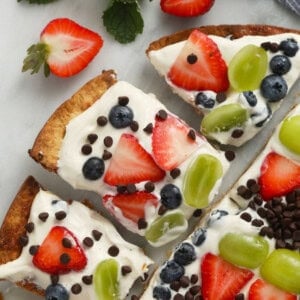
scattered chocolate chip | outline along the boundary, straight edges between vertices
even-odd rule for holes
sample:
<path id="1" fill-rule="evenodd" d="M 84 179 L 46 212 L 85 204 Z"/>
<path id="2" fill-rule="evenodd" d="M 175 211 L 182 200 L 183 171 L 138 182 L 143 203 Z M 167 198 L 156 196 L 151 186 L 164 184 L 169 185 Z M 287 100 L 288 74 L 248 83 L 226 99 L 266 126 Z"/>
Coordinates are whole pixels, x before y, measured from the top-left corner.
<path id="1" fill-rule="evenodd" d="M 82 154 L 87 155 L 91 154 L 92 152 L 92 148 L 90 144 L 86 144 L 82 146 L 81 150 Z"/>
<path id="2" fill-rule="evenodd" d="M 97 230 L 93 230 L 92 233 L 93 238 L 97 241 L 99 241 L 101 238 L 102 237 L 102 233 L 101 232 Z"/>
<path id="3" fill-rule="evenodd" d="M 174 179 L 175 179 L 180 176 L 181 172 L 182 171 L 178 168 L 175 168 L 170 171 L 170 176 Z"/>
<path id="4" fill-rule="evenodd" d="M 119 97 L 118 98 L 118 103 L 119 105 L 124 106 L 128 105 L 129 101 L 129 98 L 126 96 L 121 96 Z"/>
<path id="5" fill-rule="evenodd" d="M 155 187 L 154 183 L 150 181 L 146 182 L 144 186 L 145 190 L 145 191 L 149 193 L 154 191 Z"/>
<path id="6" fill-rule="evenodd" d="M 262 220 L 258 219 L 253 219 L 255 220 L 252 220 L 251 224 L 256 227 L 260 227 L 264 225 L 264 222 Z"/>
<path id="7" fill-rule="evenodd" d="M 153 125 L 154 124 L 150 123 L 142 130 L 145 132 L 149 134 L 151 134 L 153 130 Z"/>
<path id="8" fill-rule="evenodd" d="M 105 149 L 104 150 L 102 155 L 102 159 L 105 160 L 111 159 L 112 155 L 113 154 Z"/>
<path id="9" fill-rule="evenodd" d="M 220 92 L 216 94 L 216 101 L 219 103 L 221 103 L 225 101 L 227 97 L 226 93 L 224 92 Z"/>
<path id="10" fill-rule="evenodd" d="M 132 295 L 131 298 L 131 300 L 139 300 L 139 297 L 135 295 Z"/>
<path id="11" fill-rule="evenodd" d="M 237 190 L 237 194 L 241 196 L 243 198 L 247 200 L 251 198 L 253 195 L 253 193 L 245 186 L 242 185 L 238 187 Z"/>
<path id="12" fill-rule="evenodd" d="M 60 256 L 60 262 L 65 265 L 69 263 L 71 259 L 69 255 L 70 254 L 64 253 Z"/>
<path id="13" fill-rule="evenodd" d="M 175 291 L 178 291 L 180 289 L 181 285 L 179 281 L 172 281 L 170 284 L 170 288 Z"/>
<path id="14" fill-rule="evenodd" d="M 127 186 L 125 185 L 118 185 L 117 188 L 117 192 L 120 194 L 124 194 L 127 190 Z"/>
<path id="15" fill-rule="evenodd" d="M 49 215 L 47 212 L 43 212 L 39 214 L 38 217 L 42 222 L 44 222 L 48 219 Z"/>
<path id="16" fill-rule="evenodd" d="M 300 230 L 295 230 L 292 235 L 292 237 L 293 241 L 298 242 L 300 241 Z"/>
<path id="17" fill-rule="evenodd" d="M 55 285 L 59 282 L 59 275 L 50 275 L 50 279 L 52 284 Z"/>
<path id="18" fill-rule="evenodd" d="M 121 272 L 123 276 L 124 276 L 132 272 L 132 268 L 129 266 L 122 266 L 121 268 Z"/>
<path id="19" fill-rule="evenodd" d="M 30 222 L 26 224 L 25 227 L 25 228 L 28 233 L 32 233 L 34 230 L 34 223 L 32 222 Z"/>
<path id="20" fill-rule="evenodd" d="M 261 207 L 260 206 L 257 210 L 257 213 L 261 218 L 265 218 L 267 214 L 265 209 Z"/>
<path id="21" fill-rule="evenodd" d="M 240 218 L 247 222 L 250 222 L 252 219 L 251 215 L 248 213 L 247 212 L 243 212 L 240 216 Z"/>
<path id="22" fill-rule="evenodd" d="M 197 274 L 192 274 L 191 277 L 190 282 L 191 280 L 191 284 L 196 284 L 197 283 L 199 278 Z"/>
<path id="23" fill-rule="evenodd" d="M 188 133 L 188 137 L 192 140 L 194 140 L 192 141 L 196 140 L 196 135 L 195 130 L 191 129 L 190 129 Z"/>
<path id="24" fill-rule="evenodd" d="M 97 140 L 98 139 L 98 135 L 96 134 L 89 134 L 87 137 L 87 139 L 90 144 L 94 144 Z"/>
<path id="25" fill-rule="evenodd" d="M 67 238 L 63 238 L 62 241 L 62 243 L 63 247 L 68 248 L 72 248 L 73 245 L 72 244 L 71 240 Z"/>
<path id="26" fill-rule="evenodd" d="M 191 287 L 189 290 L 190 293 L 195 296 L 195 295 L 199 294 L 200 290 L 201 289 L 199 285 L 194 285 L 196 286 Z"/>
<path id="27" fill-rule="evenodd" d="M 136 192 L 137 190 L 135 184 L 128 184 L 126 187 L 127 192 L 130 194 L 132 194 Z"/>
<path id="28" fill-rule="evenodd" d="M 89 248 L 93 246 L 94 242 L 93 241 L 90 237 L 85 237 L 83 241 L 83 243 L 86 247 L 90 247 Z"/>
<path id="29" fill-rule="evenodd" d="M 245 298 L 244 294 L 240 293 L 235 296 L 234 300 L 244 300 Z"/>
<path id="30" fill-rule="evenodd" d="M 82 289 L 81 285 L 77 283 L 73 285 L 72 284 L 71 291 L 72 293 L 76 295 L 81 293 Z"/>
<path id="31" fill-rule="evenodd" d="M 194 209 L 193 216 L 194 217 L 200 217 L 202 214 L 202 209 L 196 209 L 195 211 Z"/>
<path id="32" fill-rule="evenodd" d="M 29 251 L 29 252 L 31 255 L 35 255 L 37 252 L 39 248 L 39 245 L 32 245 L 34 246 L 30 246 Z"/>
<path id="33" fill-rule="evenodd" d="M 249 200 L 248 207 L 254 210 L 256 210 L 256 204 L 254 200 L 251 200 L 250 202 Z"/>
<path id="34" fill-rule="evenodd" d="M 185 298 L 183 299 L 188 300 L 194 300 L 194 296 L 188 291 L 187 293 L 186 291 Z"/>
<path id="35" fill-rule="evenodd" d="M 86 275 L 82 277 L 82 282 L 87 285 L 91 285 L 93 281 L 93 275 Z"/>
<path id="36" fill-rule="evenodd" d="M 189 54 L 187 57 L 187 62 L 190 64 L 195 64 L 196 63 L 198 59 L 197 55 L 196 55 L 192 53 L 193 54 Z"/>
<path id="37" fill-rule="evenodd" d="M 164 110 L 162 109 L 158 111 L 157 116 L 158 118 L 162 120 L 166 120 L 168 116 L 167 112 Z"/>
<path id="38" fill-rule="evenodd" d="M 108 254 L 113 257 L 116 257 L 119 253 L 119 248 L 116 246 L 115 245 L 111 246 L 108 250 Z"/>
<path id="39" fill-rule="evenodd" d="M 231 135 L 232 138 L 239 138 L 243 135 L 244 131 L 241 129 L 237 129 L 233 130 L 233 131 Z"/>
<path id="40" fill-rule="evenodd" d="M 26 235 L 22 235 L 21 237 L 20 235 L 19 242 L 22 247 L 24 247 L 28 244 L 29 240 L 28 236 Z"/>
<path id="41" fill-rule="evenodd" d="M 106 117 L 104 116 L 99 116 L 97 119 L 97 124 L 102 127 L 106 125 L 108 121 Z"/>
<path id="42" fill-rule="evenodd" d="M 59 211 L 55 213 L 55 216 L 57 220 L 61 220 L 65 219 L 67 215 L 65 211 Z"/>
<path id="43" fill-rule="evenodd" d="M 255 203 L 256 204 L 260 206 L 261 204 L 262 206 L 263 201 L 260 195 L 256 195 L 253 199 Z"/>
<path id="44" fill-rule="evenodd" d="M 113 145 L 113 138 L 110 136 L 106 136 L 103 140 L 104 145 L 109 148 L 110 147 Z"/>
<path id="45" fill-rule="evenodd" d="M 134 132 L 137 132 L 139 128 L 139 125 L 137 121 L 133 120 L 130 125 L 130 129 Z"/>
<path id="46" fill-rule="evenodd" d="M 167 212 L 168 208 L 162 204 L 161 204 L 158 211 L 158 215 L 163 215 Z"/>
<path id="47" fill-rule="evenodd" d="M 140 218 L 138 221 L 138 229 L 143 229 L 147 228 L 148 224 L 144 218 Z"/>
<path id="48" fill-rule="evenodd" d="M 235 158 L 235 152 L 231 150 L 227 150 L 226 152 L 225 150 L 225 156 L 228 161 L 233 161 Z"/>
<path id="49" fill-rule="evenodd" d="M 182 276 L 179 281 L 182 288 L 187 288 L 189 286 L 190 282 L 189 277 L 187 276 Z"/>

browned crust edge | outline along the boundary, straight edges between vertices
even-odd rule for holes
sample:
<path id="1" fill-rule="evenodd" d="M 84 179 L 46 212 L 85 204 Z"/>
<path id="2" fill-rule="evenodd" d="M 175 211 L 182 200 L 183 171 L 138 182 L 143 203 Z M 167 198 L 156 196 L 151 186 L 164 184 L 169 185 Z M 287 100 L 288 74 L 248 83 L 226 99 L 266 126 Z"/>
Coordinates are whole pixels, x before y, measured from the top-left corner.
<path id="1" fill-rule="evenodd" d="M 220 25 L 202 26 L 197 28 L 193 28 L 177 32 L 167 36 L 162 37 L 159 39 L 150 43 L 146 51 L 147 55 L 151 50 L 158 50 L 164 47 L 187 39 L 191 32 L 195 29 L 197 29 L 206 34 L 211 35 L 215 35 L 223 37 L 227 37 L 228 36 L 232 39 L 236 39 L 246 35 L 256 35 L 265 36 L 283 33 L 295 33 L 300 34 L 300 30 L 286 28 L 268 25 L 258 24 L 247 24 L 245 25 Z"/>
<path id="2" fill-rule="evenodd" d="M 104 71 L 98 76 L 94 78 L 81 87 L 73 96 L 58 107 L 45 124 L 39 133 L 32 147 L 28 152 L 31 157 L 37 162 L 41 164 L 43 167 L 52 172 L 57 172 L 57 162 L 59 157 L 59 153 L 64 135 L 65 135 L 65 129 L 70 120 L 79 115 L 100 99 L 107 89 L 117 82 L 115 73 L 112 69 L 107 71 Z"/>

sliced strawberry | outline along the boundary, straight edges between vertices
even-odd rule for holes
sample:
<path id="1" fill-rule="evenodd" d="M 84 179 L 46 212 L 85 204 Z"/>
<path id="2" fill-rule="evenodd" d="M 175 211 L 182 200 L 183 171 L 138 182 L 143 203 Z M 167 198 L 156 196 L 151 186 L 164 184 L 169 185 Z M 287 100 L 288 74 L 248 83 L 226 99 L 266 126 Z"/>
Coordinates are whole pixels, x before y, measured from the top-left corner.
<path id="1" fill-rule="evenodd" d="M 155 162 L 150 154 L 140 145 L 136 137 L 130 134 L 122 134 L 119 140 L 112 158 L 104 178 L 104 182 L 110 185 L 126 185 L 132 183 L 136 183 L 144 181 L 151 181 L 153 182 L 161 180 L 165 176 L 165 172 L 159 168 Z"/>
<path id="2" fill-rule="evenodd" d="M 179 55 L 176 59 L 169 72 L 168 76 L 172 83 L 177 86 L 187 90 L 194 90 L 198 91 L 205 90 L 211 90 L 217 92 L 226 91 L 229 86 L 229 82 L 227 74 L 227 66 L 216 43 L 206 35 L 198 30 L 194 30 L 190 35 Z"/>
<path id="3" fill-rule="evenodd" d="M 50 231 L 34 255 L 32 261 L 35 266 L 41 270 L 47 273 L 52 274 L 63 274 L 67 273 L 71 271 L 80 271 L 85 267 L 87 263 L 87 259 L 83 250 L 80 246 L 78 241 L 72 232 L 67 229 L 67 228 L 59 226 L 54 226 Z M 68 242 L 70 245 L 68 248 Z"/>
<path id="4" fill-rule="evenodd" d="M 63 77 L 68 77 L 76 74 L 86 67 L 99 51 L 103 44 L 103 41 L 100 35 L 86 28 L 67 18 L 59 18 L 53 20 L 45 27 L 41 33 L 39 43 L 31 46 L 27 51 L 28 56 L 24 59 L 22 71 L 32 70 L 31 74 L 37 73 L 42 65 L 44 65 L 45 76 L 49 76 L 49 71 L 58 76 Z"/>
<path id="5" fill-rule="evenodd" d="M 266 282 L 261 279 L 257 279 L 251 286 L 249 290 L 249 294 L 248 299 L 251 300 L 297 300 L 297 296 L 279 289 L 276 287 Z"/>
<path id="6" fill-rule="evenodd" d="M 260 193 L 264 200 L 269 200 L 277 196 L 281 196 L 285 195 L 290 192 L 295 188 L 300 186 L 300 166 L 287 158 L 274 152 L 272 152 L 267 155 L 262 164 L 260 172 L 260 176 L 258 180 L 260 187 Z"/>
<path id="7" fill-rule="evenodd" d="M 168 171 L 174 169 L 187 159 L 198 147 L 196 140 L 189 137 L 189 133 L 191 129 L 187 125 L 183 123 L 177 118 L 173 116 L 168 115 L 166 119 L 156 118 L 155 125 L 153 129 L 152 143 L 152 147 L 154 158 L 157 164 L 163 169 Z"/>
<path id="8" fill-rule="evenodd" d="M 145 218 L 145 211 L 152 206 L 156 207 L 159 201 L 157 197 L 153 194 L 142 191 L 138 191 L 138 192 L 131 194 L 104 195 L 103 200 L 103 204 L 111 213 L 117 217 L 118 215 L 116 208 L 119 208 L 122 212 L 123 216 L 131 220 L 136 223 L 141 219 Z"/>
<path id="9" fill-rule="evenodd" d="M 224 260 L 220 257 L 210 253 L 208 253 L 202 258 L 201 268 L 202 288 L 201 292 L 204 299 L 209 300 L 231 300 L 235 298 L 235 297 L 246 284 L 254 275 L 250 270 L 243 269 L 233 265 L 228 262 Z"/>
<path id="10" fill-rule="evenodd" d="M 204 13 L 208 12 L 213 5 L 214 4 L 214 0 L 161 0 L 160 3 L 161 9 L 166 13 L 182 17 L 192 17 L 204 14 Z"/>

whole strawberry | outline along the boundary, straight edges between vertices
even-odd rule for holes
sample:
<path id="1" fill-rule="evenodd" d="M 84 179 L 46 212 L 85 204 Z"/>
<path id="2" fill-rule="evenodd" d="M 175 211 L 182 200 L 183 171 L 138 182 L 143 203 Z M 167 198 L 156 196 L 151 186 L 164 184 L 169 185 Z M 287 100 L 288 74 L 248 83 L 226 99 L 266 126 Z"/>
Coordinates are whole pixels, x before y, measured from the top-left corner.
<path id="1" fill-rule="evenodd" d="M 33 45 L 27 49 L 27 57 L 24 59 L 23 64 L 22 73 L 31 69 L 31 74 L 38 73 L 41 67 L 44 65 L 44 73 L 46 77 L 49 76 L 50 72 L 60 77 L 67 77 L 72 76 L 78 73 L 87 66 L 90 62 L 97 54 L 103 45 L 103 41 L 100 35 L 86 28 L 67 18 L 60 18 L 50 21 L 41 33 L 39 43 Z"/>
<path id="2" fill-rule="evenodd" d="M 182 17 L 192 17 L 204 14 L 210 10 L 214 3 L 214 0 L 161 0 L 160 3 L 161 9 L 166 13 L 177 16 Z"/>

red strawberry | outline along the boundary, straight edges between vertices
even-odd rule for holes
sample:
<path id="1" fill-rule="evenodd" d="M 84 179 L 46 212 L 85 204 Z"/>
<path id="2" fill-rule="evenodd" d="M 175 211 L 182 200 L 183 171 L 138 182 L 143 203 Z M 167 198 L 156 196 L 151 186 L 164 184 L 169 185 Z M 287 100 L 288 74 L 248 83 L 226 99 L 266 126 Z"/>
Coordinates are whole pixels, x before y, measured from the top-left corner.
<path id="1" fill-rule="evenodd" d="M 157 207 L 158 202 L 158 198 L 153 194 L 142 191 L 138 191 L 138 192 L 131 194 L 104 195 L 103 200 L 103 204 L 111 213 L 117 217 L 116 207 L 122 211 L 123 216 L 137 223 L 140 219 L 145 218 L 145 210 L 151 206 Z"/>
<path id="2" fill-rule="evenodd" d="M 156 162 L 161 168 L 168 171 L 174 169 L 190 156 L 198 147 L 196 140 L 189 137 L 189 133 L 191 129 L 187 125 L 183 123 L 177 118 L 168 114 L 167 119 L 156 118 L 155 126 L 153 128 L 152 145 L 153 154 Z"/>
<path id="3" fill-rule="evenodd" d="M 220 52 L 216 43 L 206 35 L 198 30 L 194 30 L 190 35 L 182 50 L 169 71 L 168 76 L 173 84 L 187 90 L 194 90 L 198 91 L 205 90 L 211 90 L 217 92 L 226 91 L 229 86 L 229 82 L 227 74 L 227 66 Z"/>
<path id="4" fill-rule="evenodd" d="M 207 253 L 203 258 L 201 265 L 202 291 L 201 289 L 203 298 L 207 300 L 232 300 L 253 276 L 253 273 L 249 270 L 240 268 L 231 264 L 220 257 L 210 253 Z"/>
<path id="5" fill-rule="evenodd" d="M 42 31 L 40 37 L 40 42 L 31 46 L 27 51 L 28 56 L 24 59 L 22 72 L 32 69 L 31 74 L 37 73 L 42 65 L 44 64 L 44 70 L 45 76 L 48 76 L 50 72 L 61 77 L 68 77 L 76 74 L 86 67 L 99 51 L 103 44 L 103 41 L 100 35 L 82 26 L 67 18 L 59 18 L 51 21 Z"/>
<path id="6" fill-rule="evenodd" d="M 251 300 L 262 300 L 260 299 L 267 300 L 297 300 L 297 296 L 284 291 L 279 289 L 276 287 L 266 282 L 261 279 L 257 279 L 251 286 L 249 290 L 249 294 L 248 299 Z"/>
<path id="7" fill-rule="evenodd" d="M 260 176 L 258 180 L 260 187 L 260 193 L 264 200 L 269 200 L 277 196 L 281 196 L 285 195 L 290 192 L 295 188 L 300 186 L 300 166 L 287 158 L 274 152 L 267 155 L 262 164 L 260 172 Z"/>
<path id="8" fill-rule="evenodd" d="M 36 267 L 45 272 L 51 274 L 64 274 L 70 272 L 71 270 L 78 271 L 82 270 L 87 264 L 87 259 L 83 250 L 80 246 L 76 238 L 71 231 L 64 227 L 58 226 L 54 226 L 51 230 L 46 237 L 43 242 L 39 247 L 37 252 L 34 254 L 32 262 Z M 68 242 L 72 246 L 68 247 Z"/>
<path id="9" fill-rule="evenodd" d="M 164 12 L 173 15 L 181 17 L 192 17 L 204 14 L 210 10 L 214 3 L 214 0 L 161 0 L 160 2 L 161 8 Z"/>
<path id="10" fill-rule="evenodd" d="M 161 180 L 165 176 L 165 172 L 158 167 L 154 161 L 151 155 L 140 145 L 136 137 L 130 134 L 122 134 L 116 147 L 115 151 L 111 160 L 107 171 L 104 178 L 104 182 L 110 185 L 126 185 L 132 183 L 136 183 L 144 181 L 153 181 L 153 182 Z"/>

